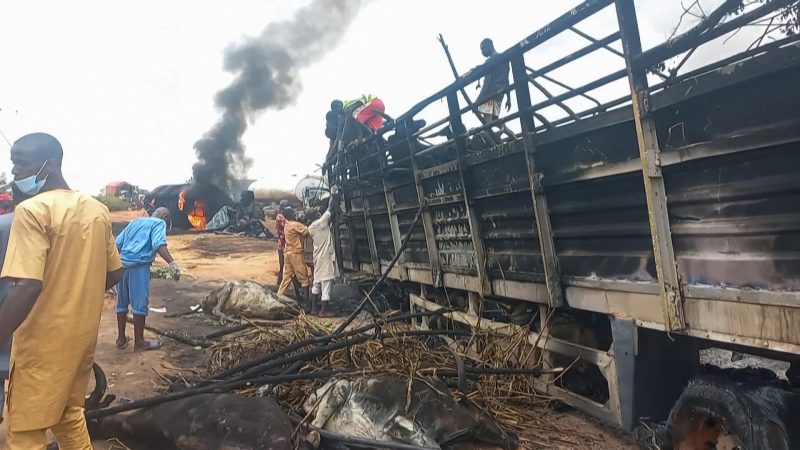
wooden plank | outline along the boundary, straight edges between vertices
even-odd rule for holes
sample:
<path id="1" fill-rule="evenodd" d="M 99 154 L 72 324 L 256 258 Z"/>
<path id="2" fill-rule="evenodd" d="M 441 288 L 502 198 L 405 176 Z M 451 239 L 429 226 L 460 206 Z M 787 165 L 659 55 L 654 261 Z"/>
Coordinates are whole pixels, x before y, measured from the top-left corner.
<path id="1" fill-rule="evenodd" d="M 436 287 L 440 287 L 442 283 L 442 274 L 441 263 L 438 252 L 438 246 L 434 236 L 435 230 L 431 214 L 426 205 L 424 189 L 420 178 L 416 160 L 413 150 L 415 145 L 415 138 L 408 136 L 407 143 L 411 151 L 411 156 L 412 170 L 414 174 L 415 184 L 419 204 L 423 209 L 421 218 L 425 235 L 426 246 L 429 259 L 431 275 L 432 285 Z"/>
<path id="2" fill-rule="evenodd" d="M 785 123 L 775 124 L 749 130 L 734 136 L 689 145 L 677 148 L 661 154 L 661 166 L 664 167 L 701 159 L 721 156 L 750 151 L 770 151 L 773 147 L 800 141 L 800 124 L 796 121 L 790 121 Z M 548 187 L 636 172 L 641 171 L 641 162 L 637 160 L 630 160 L 614 163 L 608 163 L 601 166 L 561 173 L 551 174 L 544 180 L 544 186 Z"/>
<path id="3" fill-rule="evenodd" d="M 342 200 L 344 207 L 344 213 L 339 220 L 344 223 L 347 228 L 348 232 L 350 255 L 350 270 L 356 270 L 360 265 L 360 263 L 357 252 L 357 243 L 353 232 L 354 228 L 350 217 L 353 215 L 352 198 L 352 189 L 342 189 Z M 337 247 L 340 247 L 339 243 L 342 241 L 337 241 Z"/>
<path id="4" fill-rule="evenodd" d="M 369 201 L 367 196 L 362 189 L 361 196 L 361 200 L 363 211 L 371 260 L 372 269 L 372 273 L 380 273 L 380 263 L 378 255 L 373 225 L 370 213 Z M 358 162 L 356 162 L 356 170 L 360 177 L 360 172 Z"/>
<path id="5" fill-rule="evenodd" d="M 456 194 L 452 195 L 448 195 L 446 196 L 427 199 L 422 199 L 423 203 L 427 206 L 439 206 L 452 203 L 460 203 L 465 201 L 462 194 Z"/>
<path id="6" fill-rule="evenodd" d="M 487 272 L 487 264 L 485 248 L 482 237 L 480 222 L 475 209 L 474 201 L 471 197 L 466 184 L 465 174 L 466 168 L 464 161 L 464 157 L 466 153 L 466 136 L 460 136 L 456 138 L 456 144 L 457 164 L 459 176 L 459 181 L 467 215 L 471 241 L 475 253 L 476 267 L 480 284 L 480 288 L 479 293 L 482 298 L 491 293 L 491 284 Z M 448 107 L 450 115 L 450 125 L 452 130 L 461 130 L 465 129 L 459 113 L 459 104 L 457 94 L 454 92 L 447 97 Z"/>
<path id="7" fill-rule="evenodd" d="M 439 165 L 423 169 L 420 170 L 418 174 L 419 179 L 426 179 L 431 178 L 453 172 L 459 169 L 456 161 L 451 161 Z"/>
<path id="8" fill-rule="evenodd" d="M 662 297 L 662 311 L 666 328 L 671 331 L 684 329 L 686 325 L 683 309 L 684 295 L 675 258 L 668 215 L 666 190 L 661 169 L 661 152 L 658 141 L 647 81 L 646 69 L 633 69 L 631 61 L 642 52 L 635 9 L 633 0 L 616 0 L 617 15 L 620 28 L 631 94 L 636 131 L 640 154 L 656 268 Z"/>
<path id="9" fill-rule="evenodd" d="M 559 265 L 546 197 L 541 182 L 542 174 L 538 172 L 533 156 L 534 148 L 532 137 L 535 125 L 531 114 L 520 114 L 520 120 L 525 157 L 531 189 L 531 196 L 533 204 L 536 227 L 543 259 L 546 283 L 550 298 L 551 306 L 561 306 L 565 305 Z M 520 55 L 512 59 L 511 65 L 515 84 L 515 92 L 519 111 L 528 111 L 531 107 L 531 100 L 527 74 L 523 56 Z"/>
<path id="10" fill-rule="evenodd" d="M 393 191 L 387 187 L 385 181 L 383 183 L 392 237 L 393 245 L 395 252 L 399 252 L 402 244 L 402 234 L 399 225 L 397 214 L 395 210 L 395 203 Z M 408 278 L 405 269 L 405 253 L 402 252 L 395 266 L 401 270 L 401 279 L 404 280 Z"/>
<path id="11" fill-rule="evenodd" d="M 395 209 L 395 204 L 394 193 L 389 187 L 386 181 L 386 176 L 385 145 L 382 139 L 376 139 L 377 153 L 376 157 L 380 164 L 382 176 L 381 178 L 383 191 L 386 204 L 392 239 L 393 246 L 395 253 L 400 252 L 402 244 L 402 235 L 400 231 L 398 218 Z M 407 280 L 407 273 L 404 264 L 406 260 L 404 251 L 399 257 L 395 267 L 401 280 Z"/>
<path id="12" fill-rule="evenodd" d="M 549 336 L 543 336 L 539 339 L 539 334 L 534 332 L 528 332 L 526 339 L 529 344 L 573 358 L 579 358 L 588 363 L 596 365 L 602 370 L 614 362 L 614 357 L 607 352 L 590 348 Z M 493 321 L 485 318 L 480 318 L 472 314 L 455 311 L 456 312 L 443 313 L 442 316 L 475 328 L 480 321 L 480 327 L 488 329 L 495 333 L 512 337 L 518 336 L 520 332 L 526 330 L 518 325 Z M 445 307 L 424 299 L 412 293 L 410 295 L 411 303 L 429 311 L 435 311 Z"/>
<path id="13" fill-rule="evenodd" d="M 686 298 L 694 298 L 730 302 L 782 306 L 793 308 L 800 308 L 800 292 L 767 291 L 765 290 L 745 289 L 729 288 L 706 286 L 697 286 L 687 285 L 685 288 Z"/>

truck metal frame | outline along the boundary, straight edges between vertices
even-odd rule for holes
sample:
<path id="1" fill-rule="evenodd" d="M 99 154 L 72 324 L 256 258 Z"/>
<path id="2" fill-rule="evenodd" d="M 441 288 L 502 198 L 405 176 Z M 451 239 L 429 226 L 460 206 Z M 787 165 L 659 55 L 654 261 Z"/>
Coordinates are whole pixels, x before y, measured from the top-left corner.
<path id="1" fill-rule="evenodd" d="M 548 353 L 571 356 L 596 366 L 609 384 L 609 400 L 602 405 L 541 379 L 541 389 L 588 413 L 629 430 L 643 417 L 662 420 L 698 367 L 699 346 L 733 347 L 779 359 L 792 360 L 800 353 L 800 112 L 800 44 L 797 37 L 785 38 L 683 74 L 661 75 L 658 65 L 750 23 L 796 1 L 772 0 L 736 16 L 717 10 L 692 30 L 643 52 L 633 0 L 587 0 L 501 54 L 493 63 L 480 67 L 416 105 L 368 141 L 350 147 L 327 165 L 329 184 L 342 186 L 342 210 L 335 231 L 339 269 L 345 273 L 383 273 L 398 251 L 403 251 L 388 277 L 420 286 L 410 299 L 413 308 L 441 309 L 431 292 L 440 288 L 467 294 L 469 309 L 447 315 L 453 321 L 514 333 L 517 326 L 480 318 L 483 299 L 507 299 L 538 304 L 544 313 L 556 307 L 605 314 L 610 320 L 613 343 L 606 351 L 530 332 L 529 341 Z M 459 99 L 460 90 L 482 78 L 496 64 L 510 64 L 517 110 L 491 123 L 467 130 L 462 120 L 474 110 Z M 606 52 L 621 63 L 619 70 L 556 96 L 541 88 L 541 79 L 557 82 L 550 73 L 595 52 Z M 588 45 L 544 67 L 531 70 L 524 56 L 561 33 L 578 34 Z M 598 40 L 576 28 L 582 21 L 613 7 L 617 16 L 616 31 Z M 590 92 L 627 78 L 629 94 L 602 104 Z M 439 100 L 447 103 L 449 116 L 420 129 L 414 119 Z M 519 134 L 496 145 L 480 145 L 503 125 L 519 129 Z M 419 140 L 445 126 L 446 141 L 427 146 Z M 541 112 L 550 106 L 564 111 L 564 117 L 549 121 Z M 580 97 L 595 104 L 580 111 L 567 101 Z M 402 235 L 413 225 L 407 247 L 402 248 Z M 533 90 L 545 93 L 546 99 L 533 103 Z M 649 86 L 654 73 L 663 79 Z M 620 40 L 622 52 L 611 45 Z"/>

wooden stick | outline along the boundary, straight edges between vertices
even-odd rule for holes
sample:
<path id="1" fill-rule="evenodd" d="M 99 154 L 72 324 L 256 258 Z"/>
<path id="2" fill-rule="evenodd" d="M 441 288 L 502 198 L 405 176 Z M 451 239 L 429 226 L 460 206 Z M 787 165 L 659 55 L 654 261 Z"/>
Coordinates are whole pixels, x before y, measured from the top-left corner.
<path id="1" fill-rule="evenodd" d="M 185 335 L 175 330 L 164 330 L 154 326 L 145 324 L 144 328 L 147 330 L 159 335 L 169 338 L 193 347 L 201 347 L 206 348 L 210 346 L 209 341 L 195 339 Z M 128 323 L 133 323 L 133 319 L 129 316 L 127 318 Z"/>
<path id="2" fill-rule="evenodd" d="M 208 334 L 203 337 L 207 340 L 218 338 L 240 331 L 247 329 L 254 325 L 250 323 L 245 323 L 238 325 L 234 326 L 225 328 Z"/>

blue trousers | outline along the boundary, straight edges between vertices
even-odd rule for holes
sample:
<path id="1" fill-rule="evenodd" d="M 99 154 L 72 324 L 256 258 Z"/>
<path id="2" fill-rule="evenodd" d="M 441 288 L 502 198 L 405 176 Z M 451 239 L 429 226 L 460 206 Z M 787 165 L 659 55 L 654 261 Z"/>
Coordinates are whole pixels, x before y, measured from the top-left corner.
<path id="1" fill-rule="evenodd" d="M 130 309 L 134 315 L 146 316 L 148 314 L 150 283 L 150 264 L 144 264 L 125 268 L 122 280 L 118 286 L 117 295 L 117 313 L 127 313 Z"/>

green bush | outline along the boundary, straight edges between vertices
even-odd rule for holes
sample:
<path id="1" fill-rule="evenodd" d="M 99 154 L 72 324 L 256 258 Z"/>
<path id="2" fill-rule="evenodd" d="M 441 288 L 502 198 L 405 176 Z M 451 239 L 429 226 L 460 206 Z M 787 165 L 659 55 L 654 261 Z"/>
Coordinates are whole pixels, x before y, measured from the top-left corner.
<path id="1" fill-rule="evenodd" d="M 128 209 L 129 203 L 122 199 L 116 197 L 103 195 L 99 195 L 94 197 L 106 206 L 111 212 L 118 211 L 123 211 Z"/>

